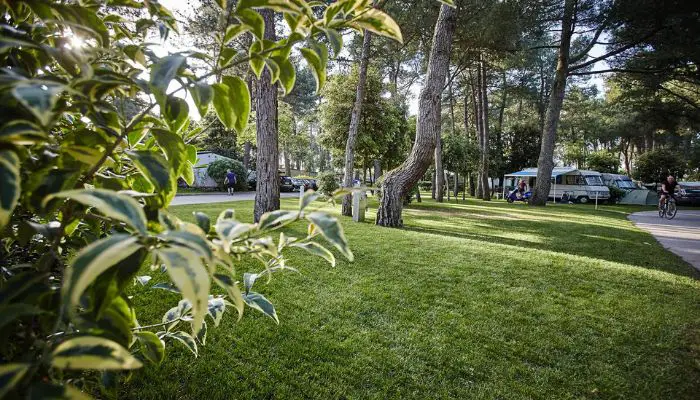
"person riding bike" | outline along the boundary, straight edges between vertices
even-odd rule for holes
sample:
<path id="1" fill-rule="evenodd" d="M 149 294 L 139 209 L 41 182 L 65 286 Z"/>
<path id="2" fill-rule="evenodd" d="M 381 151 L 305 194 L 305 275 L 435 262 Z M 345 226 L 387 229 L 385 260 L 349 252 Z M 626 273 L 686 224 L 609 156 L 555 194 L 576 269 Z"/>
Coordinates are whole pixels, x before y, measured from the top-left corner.
<path id="1" fill-rule="evenodd" d="M 669 175 L 664 182 L 661 183 L 661 191 L 659 203 L 659 208 L 663 208 L 668 198 L 673 197 L 677 183 L 674 176 Z"/>

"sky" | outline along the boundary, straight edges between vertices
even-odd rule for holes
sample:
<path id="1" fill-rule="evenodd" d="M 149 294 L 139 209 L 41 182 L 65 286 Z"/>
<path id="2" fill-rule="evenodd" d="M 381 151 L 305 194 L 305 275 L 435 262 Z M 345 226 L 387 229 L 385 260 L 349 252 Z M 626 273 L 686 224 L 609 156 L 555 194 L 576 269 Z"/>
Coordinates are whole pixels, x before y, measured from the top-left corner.
<path id="1" fill-rule="evenodd" d="M 190 14 L 189 9 L 191 7 L 190 3 L 196 2 L 196 0 L 160 0 L 161 4 L 172 11 L 179 20 L 180 14 Z M 409 113 L 412 115 L 418 115 L 418 99 L 420 91 L 422 87 L 422 81 L 417 81 L 409 88 L 410 94 L 409 99 Z M 170 52 L 180 51 L 185 49 L 175 47 L 171 39 L 162 44 L 152 48 L 158 56 L 163 56 Z M 588 85 L 594 84 L 598 89 L 599 96 L 604 95 L 605 91 L 603 76 L 599 75 L 594 75 L 588 80 Z M 178 97 L 184 97 L 188 103 L 192 119 L 196 120 L 200 119 L 192 100 L 181 91 Z M 595 45 L 589 54 L 593 58 L 601 55 L 606 51 L 603 45 Z M 605 69 L 608 65 L 603 61 L 594 64 L 594 69 Z M 173 82 L 171 85 L 170 90 L 176 89 L 178 85 Z"/>

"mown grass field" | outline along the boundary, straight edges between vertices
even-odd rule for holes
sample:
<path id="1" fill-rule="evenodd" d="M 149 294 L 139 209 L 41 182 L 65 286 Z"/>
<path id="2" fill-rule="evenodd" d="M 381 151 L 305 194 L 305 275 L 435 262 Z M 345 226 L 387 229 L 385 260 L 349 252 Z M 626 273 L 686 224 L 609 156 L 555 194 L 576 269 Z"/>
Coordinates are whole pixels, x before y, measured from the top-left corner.
<path id="1" fill-rule="evenodd" d="M 169 344 L 164 365 L 139 371 L 122 390 L 122 397 L 145 399 L 288 399 L 303 398 L 336 399 L 472 398 L 476 399 L 587 398 L 697 399 L 700 389 L 700 281 L 692 268 L 625 219 L 632 207 L 552 206 L 541 209 L 496 202 L 469 201 L 457 204 L 438 204 L 431 201 L 411 205 L 404 213 L 405 230 L 374 227 L 372 209 L 366 224 L 341 219 L 356 257 L 354 264 L 341 260 L 335 268 L 304 253 L 291 253 L 291 264 L 302 272 L 276 275 L 270 284 L 256 283 L 256 289 L 276 304 L 280 325 L 251 309 L 237 324 L 234 311 L 226 314 L 220 327 L 209 329 L 207 343 L 196 360 L 180 343 Z M 139 307 L 141 324 L 158 323 L 164 312 L 179 300 L 176 294 L 136 286 L 133 299 Z M 192 210 L 204 211 L 214 218 L 224 208 L 235 208 L 240 220 L 252 220 L 252 202 L 174 207 L 171 211 L 190 221 Z M 282 207 L 295 208 L 296 201 L 284 198 Z M 150 272 L 154 283 L 165 279 Z"/>

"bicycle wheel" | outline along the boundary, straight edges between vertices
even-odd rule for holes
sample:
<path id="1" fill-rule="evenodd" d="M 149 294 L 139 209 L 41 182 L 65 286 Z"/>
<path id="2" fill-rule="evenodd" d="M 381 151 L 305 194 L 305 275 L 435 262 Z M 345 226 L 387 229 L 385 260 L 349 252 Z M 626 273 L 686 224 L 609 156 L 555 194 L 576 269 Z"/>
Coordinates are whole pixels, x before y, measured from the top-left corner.
<path id="1" fill-rule="evenodd" d="M 666 217 L 669 221 L 670 220 L 674 218 L 676 216 L 677 210 L 675 202 L 670 202 L 667 204 Z"/>
<path id="2" fill-rule="evenodd" d="M 664 218 L 665 216 L 665 206 L 659 206 L 658 209 L 658 214 L 660 218 Z"/>

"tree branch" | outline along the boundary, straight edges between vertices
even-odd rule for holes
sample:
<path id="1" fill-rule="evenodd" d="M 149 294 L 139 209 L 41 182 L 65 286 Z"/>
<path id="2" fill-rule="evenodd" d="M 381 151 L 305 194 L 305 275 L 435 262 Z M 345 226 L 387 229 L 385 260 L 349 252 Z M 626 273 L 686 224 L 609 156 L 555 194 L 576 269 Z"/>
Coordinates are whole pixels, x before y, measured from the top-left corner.
<path id="1" fill-rule="evenodd" d="M 573 65 L 569 67 L 567 71 L 571 74 L 571 72 L 594 64 L 599 61 L 601 61 L 630 49 L 638 45 L 654 35 L 662 29 L 660 28 L 654 30 L 636 41 L 628 44 L 617 49 L 611 51 L 598 57 L 592 59 L 577 65 Z"/>

